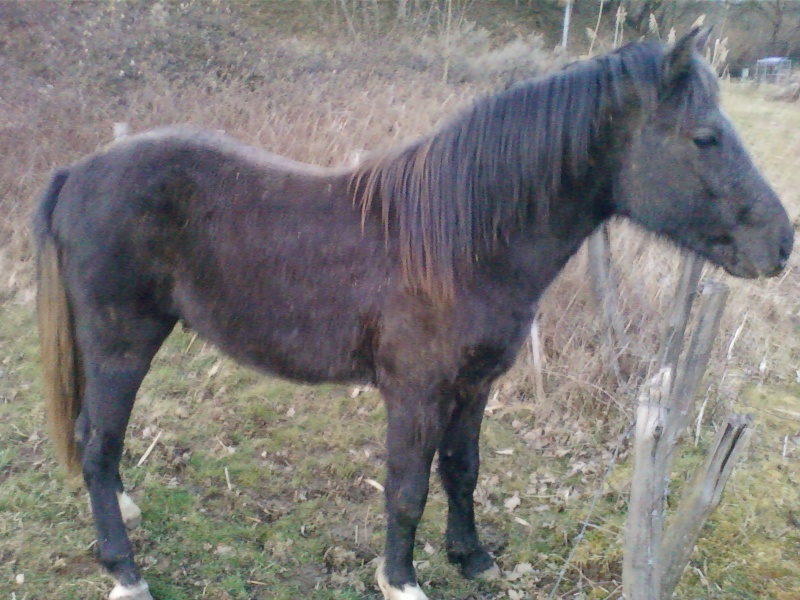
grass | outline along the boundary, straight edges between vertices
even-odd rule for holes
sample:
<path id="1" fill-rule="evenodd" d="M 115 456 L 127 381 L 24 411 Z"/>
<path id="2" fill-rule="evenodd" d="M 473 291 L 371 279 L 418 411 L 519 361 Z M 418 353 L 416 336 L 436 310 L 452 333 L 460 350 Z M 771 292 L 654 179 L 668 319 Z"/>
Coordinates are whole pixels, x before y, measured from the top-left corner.
<path id="1" fill-rule="evenodd" d="M 0 103 L 0 437 L 0 600 L 92 600 L 106 597 L 110 582 L 94 561 L 94 533 L 84 490 L 65 481 L 53 461 L 44 426 L 34 330 L 27 200 L 42 187 L 52 166 L 68 162 L 108 141 L 112 121 L 128 121 L 134 131 L 178 120 L 202 123 L 291 156 L 321 164 L 344 164 L 352 150 L 386 147 L 423 132 L 482 91 L 502 84 L 508 60 L 541 43 L 490 50 L 482 33 L 449 48 L 451 79 L 444 81 L 439 39 L 333 40 L 300 35 L 311 24 L 301 19 L 263 43 L 263 27 L 276 27 L 289 2 L 235 23 L 209 3 L 163 3 L 168 13 L 130 16 L 133 4 L 115 3 L 45 4 L 48 20 L 17 2 L 28 25 L 2 31 L 7 51 L 21 60 L 0 66 L 13 72 Z M 383 549 L 382 495 L 369 482 L 383 480 L 385 414 L 378 394 L 336 386 L 298 386 L 245 371 L 190 334 L 177 330 L 159 353 L 136 404 L 123 463 L 124 479 L 143 510 L 144 524 L 132 537 L 146 577 L 158 599 L 377 599 L 373 562 Z M 625 226 L 614 226 L 615 252 L 629 339 L 625 349 L 609 349 L 586 282 L 582 255 L 572 262 L 547 295 L 541 309 L 546 398 L 536 398 L 527 355 L 498 386 L 482 435 L 483 468 L 476 496 L 480 529 L 506 575 L 497 583 L 466 582 L 447 563 L 442 547 L 446 500 L 435 482 L 417 541 L 420 577 L 433 599 L 547 598 L 587 517 L 590 524 L 559 589 L 558 598 L 620 598 L 621 539 L 630 469 L 626 446 L 618 448 L 617 435 L 627 428 L 639 369 L 650 360 L 676 273 L 676 253 Z M 713 436 L 713 417 L 733 408 L 756 415 L 756 434 L 697 548 L 678 592 L 681 599 L 766 598 L 792 600 L 800 587 L 800 515 L 798 449 L 800 334 L 798 261 L 795 257 L 785 278 L 756 283 L 725 280 L 733 289 L 709 376 L 712 395 L 696 448 L 689 443 L 676 472 L 676 487 L 689 475 Z M 794 220 L 800 212 L 800 106 L 766 101 L 758 89 L 724 85 L 724 103 L 758 162 L 782 196 Z M 604 357 L 618 352 L 621 374 L 611 373 Z M 118 78 L 117 63 L 130 69 L 132 59 L 138 70 Z M 618 449 L 617 463 L 606 480 L 602 478 Z M 148 460 L 136 465 L 159 435 Z M 600 489 L 595 512 L 586 512 Z M 84 51 L 95 59 L 78 64 Z M 225 73 L 246 72 L 241 80 Z"/>

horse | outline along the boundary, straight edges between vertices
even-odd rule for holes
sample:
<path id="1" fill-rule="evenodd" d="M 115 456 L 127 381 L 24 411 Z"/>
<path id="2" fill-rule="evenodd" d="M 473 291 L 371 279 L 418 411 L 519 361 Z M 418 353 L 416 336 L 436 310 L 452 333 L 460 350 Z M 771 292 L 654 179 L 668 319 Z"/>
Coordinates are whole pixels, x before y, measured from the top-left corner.
<path id="1" fill-rule="evenodd" d="M 96 525 L 99 559 L 116 582 L 109 600 L 153 600 L 137 566 L 125 524 L 139 519 L 140 511 L 125 492 L 119 468 L 126 429 L 136 393 L 159 347 L 179 321 L 241 364 L 294 381 L 371 384 L 381 391 L 387 412 L 386 535 L 376 579 L 385 600 L 425 600 L 412 563 L 415 534 L 425 506 L 434 454 L 448 502 L 445 546 L 449 560 L 468 578 L 497 576 L 498 567 L 479 539 L 472 500 L 478 476 L 480 425 L 492 383 L 512 366 L 534 318 L 537 300 L 589 234 L 611 218 L 626 218 L 742 278 L 771 277 L 783 270 L 793 247 L 793 228 L 778 197 L 755 166 L 719 103 L 718 78 L 700 53 L 709 30 L 696 28 L 672 45 L 641 41 L 484 97 L 428 135 L 347 168 L 323 168 L 294 161 L 198 128 L 172 126 L 124 138 L 54 174 L 35 215 L 39 323 L 49 421 L 58 456 L 71 473 L 82 472 Z"/>

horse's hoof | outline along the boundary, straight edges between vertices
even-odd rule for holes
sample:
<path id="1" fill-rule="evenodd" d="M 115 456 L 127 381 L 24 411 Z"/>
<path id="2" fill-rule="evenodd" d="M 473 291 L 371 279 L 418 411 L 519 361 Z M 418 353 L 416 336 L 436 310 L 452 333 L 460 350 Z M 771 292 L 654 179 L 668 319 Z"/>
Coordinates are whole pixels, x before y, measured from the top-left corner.
<path id="1" fill-rule="evenodd" d="M 428 600 L 428 598 L 417 584 L 411 585 L 407 584 L 402 587 L 402 589 L 394 587 L 389 583 L 384 571 L 384 560 L 380 558 L 376 572 L 376 578 L 380 589 L 383 594 L 385 600 Z"/>
<path id="2" fill-rule="evenodd" d="M 474 575 L 473 578 L 488 581 L 496 580 L 500 578 L 501 572 L 497 564 L 493 562 L 492 566 L 485 570 Z"/>
<path id="3" fill-rule="evenodd" d="M 142 518 L 141 511 L 126 492 L 118 493 L 118 500 L 121 514 L 125 525 L 128 530 L 134 530 L 141 524 Z"/>
<path id="4" fill-rule="evenodd" d="M 480 548 L 472 552 L 465 554 L 448 553 L 448 559 L 452 564 L 459 565 L 463 576 L 468 579 L 476 579 L 491 580 L 500 577 L 500 571 L 490 554 L 482 548 Z"/>
<path id="5" fill-rule="evenodd" d="M 130 586 L 125 586 L 118 583 L 111 592 L 109 596 L 109 600 L 154 600 L 152 596 L 149 592 L 148 585 L 144 580 L 141 580 L 137 583 Z"/>

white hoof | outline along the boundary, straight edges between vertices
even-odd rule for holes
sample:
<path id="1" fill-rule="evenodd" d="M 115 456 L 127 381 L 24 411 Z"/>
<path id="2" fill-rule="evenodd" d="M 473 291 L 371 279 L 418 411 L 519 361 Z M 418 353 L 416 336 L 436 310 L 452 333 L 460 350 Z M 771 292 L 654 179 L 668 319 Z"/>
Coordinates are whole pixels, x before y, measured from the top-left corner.
<path id="1" fill-rule="evenodd" d="M 379 587 L 383 595 L 385 600 L 428 600 L 428 598 L 418 585 L 404 585 L 402 589 L 396 588 L 390 585 L 384 572 L 384 560 L 380 558 L 376 572 L 376 576 Z"/>
<path id="2" fill-rule="evenodd" d="M 109 600 L 154 600 L 149 591 L 147 583 L 143 580 L 140 581 L 132 586 L 124 586 L 118 583 L 111 592 L 109 596 Z"/>
<path id="3" fill-rule="evenodd" d="M 474 579 L 478 579 L 488 581 L 499 579 L 501 575 L 501 571 L 495 562 L 491 567 L 477 575 Z"/>
<path id="4" fill-rule="evenodd" d="M 117 494 L 120 509 L 125 526 L 129 530 L 135 530 L 141 523 L 142 518 L 140 509 L 126 493 L 122 492 Z"/>

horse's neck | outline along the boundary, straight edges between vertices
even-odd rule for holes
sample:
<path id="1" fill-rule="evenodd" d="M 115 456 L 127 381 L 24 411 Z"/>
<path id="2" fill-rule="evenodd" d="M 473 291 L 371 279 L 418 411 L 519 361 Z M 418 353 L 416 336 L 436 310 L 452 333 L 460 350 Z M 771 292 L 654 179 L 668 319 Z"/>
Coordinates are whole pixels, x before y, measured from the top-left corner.
<path id="1" fill-rule="evenodd" d="M 592 232 L 611 216 L 610 201 L 610 191 L 605 186 L 596 189 L 576 188 L 554 200 L 546 226 L 533 225 L 522 229 L 509 239 L 507 246 L 508 258 L 507 267 L 514 276 L 509 279 L 517 288 L 514 293 L 531 302 L 537 302 L 541 295 Z"/>

